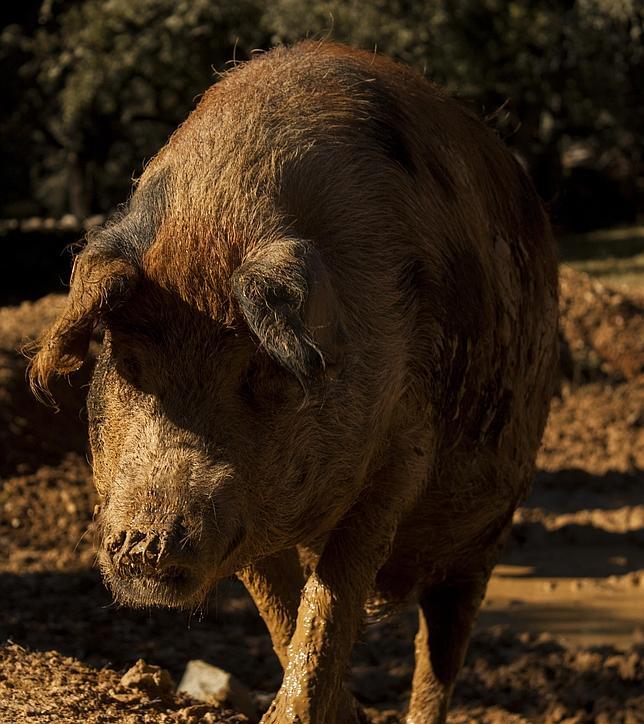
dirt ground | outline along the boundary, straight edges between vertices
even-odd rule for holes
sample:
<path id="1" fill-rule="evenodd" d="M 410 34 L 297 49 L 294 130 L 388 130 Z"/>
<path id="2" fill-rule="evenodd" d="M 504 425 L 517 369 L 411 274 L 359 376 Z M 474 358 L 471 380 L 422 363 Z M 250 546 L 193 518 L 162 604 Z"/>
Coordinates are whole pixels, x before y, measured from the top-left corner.
<path id="1" fill-rule="evenodd" d="M 562 269 L 562 377 L 540 454 L 533 492 L 516 515 L 514 533 L 502 562 L 495 572 L 454 698 L 450 722 L 644 723 L 644 299 L 635 293 L 614 290 L 571 270 Z M 156 675 L 121 681 L 122 676 L 138 659 L 165 668 L 177 682 L 189 660 L 201 658 L 231 672 L 251 690 L 261 713 L 280 684 L 280 671 L 264 627 L 243 588 L 236 581 L 224 582 L 212 595 L 206 609 L 192 614 L 164 611 L 133 611 L 114 607 L 93 565 L 91 512 L 95 503 L 86 456 L 83 402 L 88 371 L 60 383 L 55 393 L 61 408 L 57 415 L 31 398 L 24 381 L 25 363 L 15 349 L 56 315 L 63 297 L 51 296 L 0 311 L 0 722 L 241 722 L 241 715 L 174 695 L 172 684 Z M 400 722 L 412 680 L 415 615 L 411 610 L 391 620 L 367 626 L 354 652 L 351 687 L 377 724 Z"/>

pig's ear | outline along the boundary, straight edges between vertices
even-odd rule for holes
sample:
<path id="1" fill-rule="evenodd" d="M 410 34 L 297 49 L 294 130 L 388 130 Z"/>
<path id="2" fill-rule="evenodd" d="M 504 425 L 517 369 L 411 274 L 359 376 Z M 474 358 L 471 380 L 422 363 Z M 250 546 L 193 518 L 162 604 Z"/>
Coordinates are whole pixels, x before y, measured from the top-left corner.
<path id="1" fill-rule="evenodd" d="M 126 296 L 133 285 L 136 273 L 132 263 L 119 258 L 106 258 L 87 249 L 76 257 L 72 271 L 70 289 L 63 312 L 50 328 L 44 332 L 36 342 L 27 346 L 25 351 L 30 358 L 28 370 L 30 384 L 37 397 L 48 396 L 48 383 L 53 374 L 64 375 L 80 369 L 87 353 L 92 331 L 97 322 L 99 313 L 105 309 L 110 309 Z"/>
<path id="2" fill-rule="evenodd" d="M 308 242 L 288 239 L 276 242 L 249 257 L 234 273 L 232 279 L 233 291 L 247 323 L 265 349 L 280 363 L 294 374 L 303 385 L 314 378 L 325 369 L 338 364 L 341 353 L 342 337 L 338 305 L 328 272 L 317 250 Z"/>

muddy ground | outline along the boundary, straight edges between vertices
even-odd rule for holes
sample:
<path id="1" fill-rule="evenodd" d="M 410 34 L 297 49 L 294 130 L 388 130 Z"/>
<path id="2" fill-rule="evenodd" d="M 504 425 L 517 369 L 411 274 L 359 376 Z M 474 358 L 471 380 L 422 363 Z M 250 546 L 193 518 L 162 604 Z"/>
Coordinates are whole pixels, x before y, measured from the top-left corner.
<path id="1" fill-rule="evenodd" d="M 635 293 L 618 292 L 571 270 L 562 271 L 562 371 L 560 395 L 554 400 L 533 492 L 517 515 L 511 543 L 493 578 L 454 699 L 450 722 L 598 722 L 606 724 L 644 722 L 644 300 Z M 280 684 L 280 671 L 266 632 L 249 598 L 235 581 L 222 583 L 205 608 L 192 614 L 163 611 L 133 611 L 114 607 L 93 566 L 91 514 L 95 503 L 85 451 L 83 400 L 86 370 L 55 390 L 62 410 L 56 415 L 32 400 L 24 382 L 24 360 L 15 348 L 54 317 L 63 299 L 56 295 L 0 311 L 0 722 L 244 722 L 232 712 L 175 696 L 171 688 L 157 686 L 149 676 L 125 685 L 120 676 L 139 659 L 168 670 L 176 682 L 189 659 L 202 658 L 233 673 L 251 689 L 260 713 Z M 414 611 L 367 627 L 355 649 L 351 686 L 376 723 L 400 722 L 409 691 L 413 662 Z"/>

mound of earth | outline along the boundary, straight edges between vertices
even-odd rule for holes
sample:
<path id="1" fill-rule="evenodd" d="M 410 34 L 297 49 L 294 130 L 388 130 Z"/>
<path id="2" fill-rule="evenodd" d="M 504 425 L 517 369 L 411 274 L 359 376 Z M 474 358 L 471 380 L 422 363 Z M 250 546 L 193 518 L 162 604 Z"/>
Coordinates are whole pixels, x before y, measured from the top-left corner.
<path id="1" fill-rule="evenodd" d="M 74 658 L 63 656 L 54 651 L 30 652 L 15 644 L 10 644 L 0 648 L 0 711 L 5 722 L 21 722 L 37 718 L 38 722 L 80 724 L 87 722 L 94 724 L 120 723 L 127 724 L 196 724 L 201 722 L 211 724 L 232 724 L 249 721 L 246 717 L 226 711 L 219 707 L 196 702 L 183 695 L 178 695 L 168 688 L 173 683 L 168 679 L 155 682 L 150 675 L 147 681 L 133 682 L 109 669 L 98 669 L 85 665 Z"/>
<path id="2" fill-rule="evenodd" d="M 52 392 L 59 414 L 53 416 L 51 402 L 48 407 L 35 399 L 26 383 L 27 358 L 24 349 L 55 319 L 62 309 L 65 299 L 63 295 L 50 295 L 35 302 L 24 302 L 20 306 L 0 308 L 0 476 L 37 471 L 43 464 L 56 464 L 71 451 L 84 455 L 86 448 L 86 432 L 84 406 L 89 366 L 70 378 L 54 381 Z"/>
<path id="3" fill-rule="evenodd" d="M 563 345 L 562 361 L 564 375 L 579 383 L 602 377 L 609 377 L 618 380 L 628 380 L 641 376 L 644 371 L 644 297 L 632 292 L 626 293 L 609 287 L 587 275 L 564 266 L 560 271 L 560 326 Z"/>
<path id="4" fill-rule="evenodd" d="M 595 383 L 576 388 L 564 387 L 561 396 L 553 398 L 549 419 L 538 458 L 539 479 L 565 478 L 567 471 L 584 471 L 595 476 L 608 476 L 615 480 L 641 479 L 641 472 L 644 468 L 644 375 L 616 385 Z M 586 485 L 591 483 L 586 476 L 575 474 L 575 480 Z"/>

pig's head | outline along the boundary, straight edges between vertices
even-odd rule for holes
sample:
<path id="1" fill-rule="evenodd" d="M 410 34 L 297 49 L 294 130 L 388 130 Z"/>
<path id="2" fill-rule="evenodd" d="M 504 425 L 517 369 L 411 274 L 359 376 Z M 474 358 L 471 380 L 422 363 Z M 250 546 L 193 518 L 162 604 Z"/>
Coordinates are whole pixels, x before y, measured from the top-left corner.
<path id="1" fill-rule="evenodd" d="M 131 605 L 195 606 L 219 577 L 230 574 L 253 559 L 292 544 L 302 535 L 314 534 L 338 503 L 323 492 L 324 429 L 329 425 L 319 417 L 326 404 L 330 371 L 340 356 L 337 305 L 327 271 L 317 251 L 305 242 L 282 238 L 246 254 L 232 269 L 201 286 L 202 296 L 192 296 L 150 270 L 161 260 L 149 264 L 90 243 L 76 260 L 66 310 L 40 341 L 29 371 L 33 388 L 45 392 L 50 375 L 71 373 L 82 365 L 94 327 L 99 323 L 105 332 L 88 397 L 90 437 L 95 482 L 101 501 L 99 517 L 101 568 L 117 599 Z"/>

